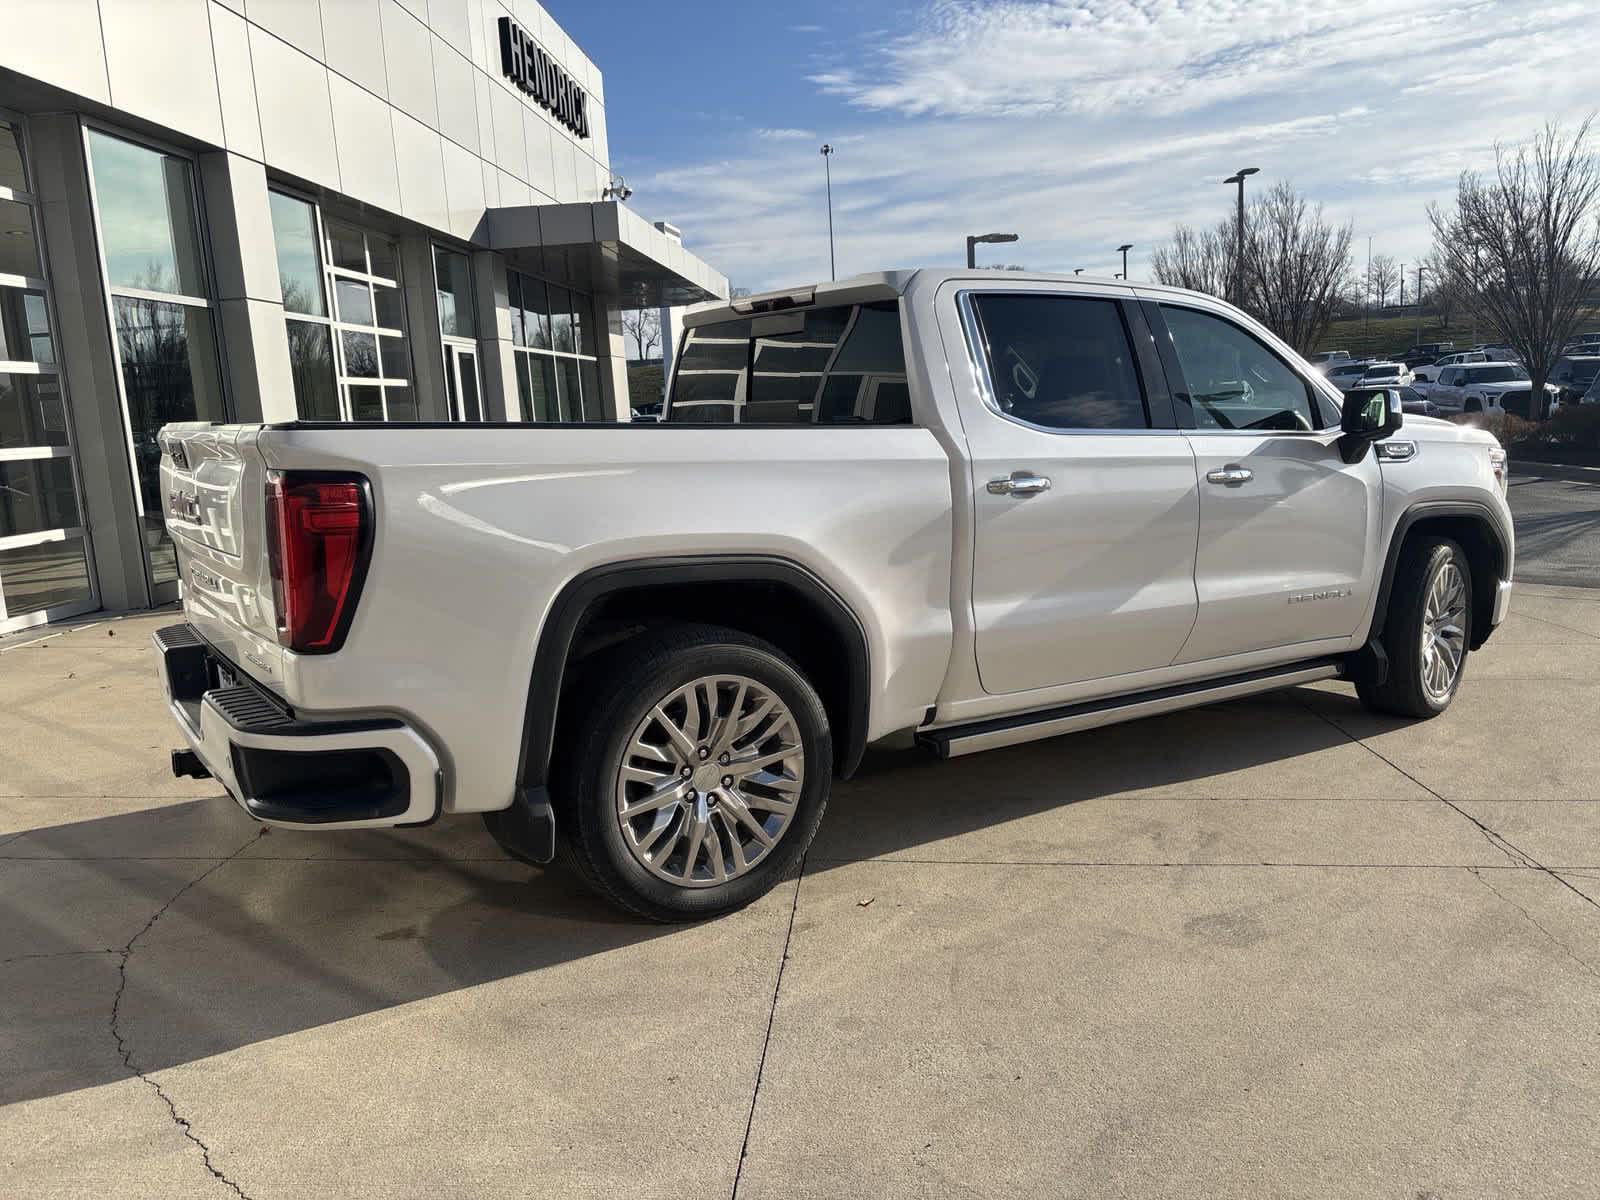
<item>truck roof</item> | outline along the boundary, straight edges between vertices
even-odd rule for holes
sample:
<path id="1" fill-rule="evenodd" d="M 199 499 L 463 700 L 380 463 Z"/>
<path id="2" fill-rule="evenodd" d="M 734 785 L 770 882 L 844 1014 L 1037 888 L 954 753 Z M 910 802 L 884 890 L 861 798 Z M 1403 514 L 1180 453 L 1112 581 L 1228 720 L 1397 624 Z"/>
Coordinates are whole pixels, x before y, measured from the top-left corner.
<path id="1" fill-rule="evenodd" d="M 691 307 L 684 315 L 684 326 L 691 327 L 757 314 L 777 312 L 792 308 L 859 303 L 897 298 L 905 293 L 915 279 L 935 286 L 948 280 L 971 280 L 992 283 L 1002 280 L 1091 284 L 1118 289 L 1131 289 L 1126 281 L 1097 276 L 1028 271 L 998 271 L 992 268 L 974 269 L 944 267 L 927 267 L 862 273 L 844 279 L 803 284 L 724 301 L 717 301 Z M 1142 281 L 1137 284 L 1139 291 L 1187 294 L 1185 290 Z"/>

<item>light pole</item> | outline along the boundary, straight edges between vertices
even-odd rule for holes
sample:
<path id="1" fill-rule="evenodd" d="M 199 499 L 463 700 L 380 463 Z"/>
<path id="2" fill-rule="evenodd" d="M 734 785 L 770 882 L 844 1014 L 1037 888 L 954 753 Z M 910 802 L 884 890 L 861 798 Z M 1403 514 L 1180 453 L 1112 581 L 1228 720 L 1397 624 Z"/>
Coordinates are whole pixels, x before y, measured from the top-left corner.
<path id="1" fill-rule="evenodd" d="M 1081 275 L 1084 269 L 1080 267 L 1079 268 L 1075 268 L 1073 273 L 1076 275 Z"/>
<path id="2" fill-rule="evenodd" d="M 1244 182 L 1247 177 L 1260 172 L 1258 167 L 1240 168 L 1234 175 L 1223 180 L 1224 184 L 1237 184 L 1237 215 L 1235 281 L 1233 302 L 1237 305 L 1242 305 L 1244 285 L 1245 241 L 1245 223 Z"/>
<path id="3" fill-rule="evenodd" d="M 1423 279 L 1426 268 L 1425 264 L 1420 264 L 1417 268 L 1418 282 L 1416 292 L 1417 308 L 1416 343 L 1421 345 L 1423 311 L 1423 298 L 1424 292 Z"/>
<path id="4" fill-rule="evenodd" d="M 833 219 L 831 203 L 831 173 L 830 158 L 835 149 L 829 144 L 823 144 L 819 153 L 824 157 L 829 237 L 830 271 L 830 280 L 836 280 Z"/>
<path id="5" fill-rule="evenodd" d="M 975 269 L 975 247 L 979 244 L 1013 243 L 1019 241 L 1019 235 L 1012 233 L 988 233 L 990 234 L 966 236 L 966 261 L 968 269 Z"/>
<path id="6" fill-rule="evenodd" d="M 1117 249 L 1122 254 L 1122 263 L 1123 269 L 1119 278 L 1126 280 L 1128 276 L 1128 270 L 1127 253 L 1132 247 L 1132 243 L 1120 245 Z"/>
<path id="7" fill-rule="evenodd" d="M 1399 302 L 1399 306 L 1402 311 L 1405 305 L 1404 301 L 1405 293 L 1406 275 L 1404 262 L 1400 263 L 1399 277 L 1400 293 Z"/>

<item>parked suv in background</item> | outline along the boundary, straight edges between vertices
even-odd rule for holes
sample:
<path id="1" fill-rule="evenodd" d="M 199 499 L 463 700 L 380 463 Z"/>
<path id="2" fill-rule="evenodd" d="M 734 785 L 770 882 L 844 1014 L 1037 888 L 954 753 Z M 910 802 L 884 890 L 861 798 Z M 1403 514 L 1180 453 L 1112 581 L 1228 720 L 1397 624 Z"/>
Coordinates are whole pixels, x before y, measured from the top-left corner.
<path id="1" fill-rule="evenodd" d="M 1412 371 L 1405 364 L 1397 362 L 1374 362 L 1367 364 L 1355 386 L 1363 388 L 1374 387 L 1386 387 L 1397 388 L 1411 385 L 1413 381 Z"/>
<path id="2" fill-rule="evenodd" d="M 1492 361 L 1489 354 L 1480 350 L 1455 352 L 1441 356 L 1433 362 L 1414 367 L 1414 379 L 1416 383 L 1429 384 L 1436 380 L 1439 372 L 1443 367 Z"/>
<path id="3" fill-rule="evenodd" d="M 1551 370 L 1548 381 L 1555 389 L 1555 402 L 1559 404 L 1575 404 L 1581 402 L 1600 373 L 1600 354 L 1568 354 L 1558 360 Z"/>
<path id="4" fill-rule="evenodd" d="M 1339 363 L 1326 368 L 1323 373 L 1330 383 L 1342 391 L 1347 391 L 1358 383 L 1371 364 L 1369 359 L 1344 363 Z"/>
<path id="5" fill-rule="evenodd" d="M 1486 363 L 1442 368 L 1437 381 L 1425 393 L 1447 414 L 1482 412 L 1498 406 L 1497 399 L 1501 392 L 1530 391 L 1531 385 L 1529 374 L 1519 363 Z M 1546 384 L 1547 400 L 1541 407 L 1537 418 L 1541 420 L 1555 394 L 1554 387 Z"/>
<path id="6" fill-rule="evenodd" d="M 1345 679 L 1372 711 L 1426 719 L 1449 707 L 1468 657 L 1506 616 L 1514 560 L 1503 451 L 1485 431 L 1403 414 L 1397 389 L 1340 393 L 1256 320 L 1210 296 L 1151 285 L 1034 274 L 936 269 L 860 276 L 691 310 L 662 424 L 177 424 L 161 431 L 161 491 L 184 585 L 182 619 L 155 635 L 167 700 L 185 743 L 174 769 L 214 777 L 257 820 L 301 830 L 425 825 L 442 813 L 479 813 L 511 855 L 548 863 L 560 836 L 568 863 L 599 892 L 649 919 L 698 919 L 742 906 L 789 875 L 819 828 L 834 777 L 854 773 L 869 742 L 914 739 L 944 758 L 1319 680 Z"/>
<path id="7" fill-rule="evenodd" d="M 1330 366 L 1341 363 L 1347 363 L 1352 361 L 1352 355 L 1346 350 L 1338 350 L 1322 351 L 1311 355 L 1308 360 L 1312 365 L 1324 370 Z"/>

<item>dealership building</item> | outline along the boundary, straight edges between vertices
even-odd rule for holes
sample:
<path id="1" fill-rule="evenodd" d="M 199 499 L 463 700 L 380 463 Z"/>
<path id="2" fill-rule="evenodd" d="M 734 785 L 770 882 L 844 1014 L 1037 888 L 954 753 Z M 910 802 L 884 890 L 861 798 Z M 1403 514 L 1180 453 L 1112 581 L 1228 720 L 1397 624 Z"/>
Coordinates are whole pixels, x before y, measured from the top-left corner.
<path id="1" fill-rule="evenodd" d="M 684 248 L 675 229 L 635 215 L 609 168 L 601 72 L 533 0 L 7 0 L 0 46 L 0 632 L 90 611 L 163 604 L 179 594 L 175 555 L 163 527 L 156 431 L 170 421 L 597 421 L 628 417 L 626 355 L 619 312 L 726 296 L 726 280 Z"/>

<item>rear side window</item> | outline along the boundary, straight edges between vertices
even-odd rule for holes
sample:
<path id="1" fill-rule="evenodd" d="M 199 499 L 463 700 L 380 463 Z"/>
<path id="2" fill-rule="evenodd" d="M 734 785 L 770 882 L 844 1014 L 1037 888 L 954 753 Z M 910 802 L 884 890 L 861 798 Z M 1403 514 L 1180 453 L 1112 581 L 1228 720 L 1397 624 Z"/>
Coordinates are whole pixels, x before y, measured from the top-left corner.
<path id="1" fill-rule="evenodd" d="M 689 330 L 676 370 L 666 421 L 678 423 L 724 423 L 901 425 L 912 423 L 898 302 L 886 301 L 779 313 L 702 326 Z"/>
<path id="2" fill-rule="evenodd" d="M 1002 413 L 1028 423 L 1053 429 L 1143 429 L 1151 427 L 1131 344 L 1118 304 L 1112 300 L 1039 294 L 974 296 L 995 401 Z"/>

